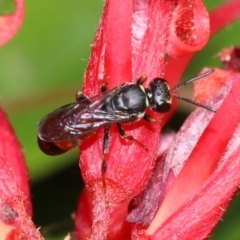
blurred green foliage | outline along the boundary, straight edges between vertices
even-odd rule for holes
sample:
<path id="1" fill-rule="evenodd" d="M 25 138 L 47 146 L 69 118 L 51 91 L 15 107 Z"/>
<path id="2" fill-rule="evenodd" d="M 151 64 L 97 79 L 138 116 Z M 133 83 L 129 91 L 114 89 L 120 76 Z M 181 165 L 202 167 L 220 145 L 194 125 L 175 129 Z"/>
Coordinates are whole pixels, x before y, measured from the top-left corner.
<path id="1" fill-rule="evenodd" d="M 40 152 L 36 143 L 36 124 L 45 114 L 54 109 L 69 102 L 75 101 L 75 95 L 77 91 L 81 89 L 82 78 L 85 70 L 90 52 L 90 46 L 101 14 L 102 2 L 100 1 L 91 2 L 86 0 L 72 0 L 71 3 L 62 0 L 56 1 L 51 1 L 44 0 L 40 1 L 26 1 L 26 12 L 24 24 L 17 35 L 7 44 L 0 49 L 0 89 L 1 103 L 8 115 L 15 129 L 24 150 L 30 170 L 31 179 L 34 181 L 43 178 L 62 167 L 66 164 L 70 164 L 68 159 L 74 159 L 73 156 L 77 156 L 77 151 L 55 158 L 49 157 Z"/>
<path id="2" fill-rule="evenodd" d="M 43 0 L 39 1 L 26 0 L 26 11 L 24 24 L 17 35 L 8 43 L 0 49 L 0 97 L 1 103 L 14 127 L 23 148 L 30 171 L 30 177 L 33 182 L 38 183 L 54 173 L 77 161 L 77 150 L 55 158 L 44 155 L 38 148 L 36 141 L 36 124 L 45 114 L 60 106 L 75 100 L 75 93 L 81 89 L 82 79 L 90 52 L 90 47 L 101 13 L 103 2 L 99 0 L 74 0 L 68 1 L 64 0 L 52 1 Z M 221 66 L 216 56 L 222 48 L 240 43 L 239 35 L 240 21 L 236 21 L 221 31 L 213 37 L 203 51 L 199 52 L 190 65 L 186 77 L 192 77 L 202 68 L 208 66 Z M 223 240 L 231 240 L 240 239 L 240 230 L 238 226 L 240 221 L 239 206 L 240 200 L 238 197 L 229 212 L 227 218 L 216 231 L 214 239 Z M 0 1 L 0 13 L 10 12 L 13 8 L 13 1 Z M 207 7 L 211 10 L 224 1 L 215 1 L 205 0 Z M 49 238 L 46 239 L 62 239 L 62 236 Z M 71 206 L 73 211 L 76 206 Z M 54 203 L 60 200 L 56 198 Z"/>

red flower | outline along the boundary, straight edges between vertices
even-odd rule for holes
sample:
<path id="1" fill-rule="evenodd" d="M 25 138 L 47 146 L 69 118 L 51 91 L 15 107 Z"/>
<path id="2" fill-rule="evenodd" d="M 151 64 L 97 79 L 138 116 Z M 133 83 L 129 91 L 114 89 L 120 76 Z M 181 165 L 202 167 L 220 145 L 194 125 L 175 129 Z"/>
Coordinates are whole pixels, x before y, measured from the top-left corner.
<path id="1" fill-rule="evenodd" d="M 84 215 L 77 219 L 76 239 L 83 239 L 90 234 L 90 239 L 129 239 L 131 230 L 132 239 L 203 239 L 208 235 L 219 220 L 224 211 L 218 209 L 227 205 L 239 185 L 238 170 L 234 174 L 227 168 L 232 164 L 238 169 L 236 158 L 238 151 L 238 146 L 223 160 L 223 156 L 232 137 L 240 119 L 235 113 L 239 106 L 234 100 L 239 95 L 237 76 L 231 78 L 233 83 L 216 95 L 209 105 L 218 106 L 225 96 L 226 98 L 216 114 L 200 109 L 196 111 L 176 137 L 165 159 L 160 161 L 158 167 L 156 158 L 160 137 L 160 130 L 171 114 L 158 114 L 148 111 L 157 121 L 150 125 L 142 121 L 123 126 L 127 133 L 133 136 L 146 146 L 149 151 L 134 143 L 121 139 L 115 126 L 111 127 L 110 136 L 111 136 L 109 152 L 106 157 L 107 167 L 106 173 L 102 173 L 101 168 L 102 160 L 103 130 L 101 129 L 80 147 L 81 151 L 80 165 L 86 186 L 91 193 L 82 196 L 80 201 L 92 201 L 93 215 L 89 219 L 89 210 L 83 207 L 79 207 L 79 214 L 88 214 L 88 224 L 84 221 Z M 91 57 L 85 77 L 84 88 L 84 93 L 89 96 L 97 94 L 103 81 L 107 81 L 110 89 L 124 82 L 134 81 L 140 76 L 147 73 L 148 81 L 157 76 L 165 77 L 169 80 L 170 85 L 174 85 L 181 75 L 194 53 L 205 45 L 210 33 L 208 14 L 201 1 L 128 1 L 127 3 L 113 0 L 106 3 L 103 15 L 94 43 Z M 226 22 L 219 22 L 221 26 L 236 17 L 239 7 L 238 1 L 231 1 L 223 7 L 212 13 L 212 19 L 217 18 L 223 10 L 230 7 L 236 10 Z M 126 205 L 133 199 L 129 209 L 128 221 L 133 222 L 132 226 L 124 221 L 127 214 Z M 219 71 L 207 78 L 213 79 L 214 87 Z M 220 76 L 225 79 L 233 75 L 227 72 Z M 212 33 L 218 29 L 220 25 L 213 25 Z M 230 181 L 232 185 L 226 190 L 226 186 Z M 119 207 L 125 214 L 119 215 Z M 110 225 L 109 219 L 114 222 L 114 226 Z M 220 191 L 225 194 L 216 196 Z M 177 60 L 171 57 L 182 57 Z M 206 95 L 209 89 L 204 88 Z M 144 190 L 141 196 L 135 197 Z M 91 232 L 88 225 L 92 225 Z M 230 88 L 231 94 L 227 95 Z M 153 195 L 158 195 L 157 200 Z"/>
<path id="2" fill-rule="evenodd" d="M 39 232 L 35 227 L 31 219 L 32 211 L 28 180 L 28 173 L 20 144 L 17 140 L 12 128 L 10 125 L 4 112 L 0 108 L 0 177 L 0 239 L 6 239 L 10 240 L 15 239 L 42 239 Z M 22 23 L 24 14 L 23 7 L 23 0 L 16 0 L 16 10 L 12 15 L 1 16 L 0 35 L 0 45 L 4 44 L 12 38 L 18 30 Z"/>
<path id="3" fill-rule="evenodd" d="M 149 114 L 155 118 L 156 122 L 150 125 L 142 121 L 124 125 L 124 129 L 147 147 L 148 151 L 139 145 L 121 138 L 113 125 L 111 129 L 110 149 L 106 157 L 107 169 L 102 173 L 102 158 L 103 130 L 101 129 L 81 146 L 82 153 L 80 163 L 82 172 L 87 188 L 81 197 L 76 222 L 76 239 L 136 239 L 203 239 L 207 237 L 221 217 L 240 183 L 239 171 L 240 165 L 238 160 L 240 152 L 238 135 L 239 131 L 240 88 L 239 83 L 238 48 L 227 50 L 220 55 L 226 70 L 215 70 L 215 73 L 198 83 L 197 98 L 201 100 L 214 96 L 208 104 L 219 110 L 215 114 L 199 108 L 188 119 L 174 139 L 172 135 L 160 135 L 161 128 L 171 114 L 157 114 L 149 110 Z M 144 74 L 148 74 L 148 81 L 157 76 L 169 78 L 170 85 L 174 85 L 195 52 L 205 45 L 210 34 L 208 14 L 200 0 L 159 1 L 137 0 L 127 2 L 112 0 L 106 2 L 103 16 L 93 46 L 92 54 L 85 77 L 85 93 L 90 96 L 99 93 L 100 86 L 104 81 L 108 81 L 108 87 L 112 88 L 124 82 L 133 81 Z M 31 220 L 31 207 L 27 172 L 21 148 L 4 113 L 0 109 L 0 177 L 0 239 L 43 239 Z M 16 0 L 16 10 L 12 15 L 1 17 L 0 44 L 7 42 L 17 31 L 23 20 L 23 1 Z M 230 1 L 225 6 L 213 12 L 210 19 L 214 20 L 228 8 L 231 13 L 221 22 L 212 26 L 212 33 L 239 15 L 239 1 Z M 171 57 L 182 57 L 178 61 Z"/>
<path id="4" fill-rule="evenodd" d="M 238 132 L 239 115 L 235 113 L 240 106 L 234 100 L 239 93 L 239 74 L 234 74 L 232 87 L 230 83 L 220 91 L 218 93 L 211 102 L 212 105 L 217 106 L 221 105 L 216 114 L 210 114 L 205 110 L 199 109 L 192 114 L 185 123 L 171 145 L 164 161 L 163 180 L 168 188 L 163 192 L 164 198 L 156 215 L 147 230 L 150 235 L 154 234 L 154 239 L 158 239 L 159 235 L 163 239 L 169 239 L 177 233 L 178 239 L 204 239 L 208 235 L 219 220 L 232 197 L 239 185 L 240 177 L 235 169 L 238 169 L 239 140 L 233 137 Z M 226 120 L 226 115 L 230 116 L 231 120 Z M 215 80 L 215 76 L 211 77 Z"/>

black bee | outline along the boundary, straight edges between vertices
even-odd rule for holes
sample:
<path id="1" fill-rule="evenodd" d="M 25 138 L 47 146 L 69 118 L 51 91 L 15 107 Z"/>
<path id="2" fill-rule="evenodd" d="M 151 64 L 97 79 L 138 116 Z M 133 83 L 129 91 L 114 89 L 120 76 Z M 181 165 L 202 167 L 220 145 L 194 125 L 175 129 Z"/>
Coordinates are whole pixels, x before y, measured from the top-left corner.
<path id="1" fill-rule="evenodd" d="M 154 119 L 146 113 L 146 109 L 151 108 L 154 112 L 164 113 L 170 110 L 172 102 L 172 96 L 209 110 L 215 112 L 213 108 L 187 98 L 176 95 L 173 91 L 189 83 L 197 80 L 210 74 L 214 71 L 212 70 L 194 78 L 179 84 L 170 89 L 167 81 L 161 78 L 154 78 L 149 84 L 149 88 L 145 88 L 142 84 L 148 78 L 145 76 L 140 77 L 136 83 L 126 83 L 118 86 L 108 91 L 103 86 L 101 95 L 89 98 L 80 92 L 77 95 L 77 102 L 68 104 L 48 114 L 39 122 L 37 127 L 38 133 L 38 143 L 41 150 L 48 155 L 56 155 L 61 154 L 73 148 L 78 146 L 86 139 L 95 132 L 95 130 L 104 125 L 105 129 L 103 147 L 103 154 L 107 153 L 109 142 L 109 129 L 111 124 L 117 124 L 120 135 L 125 138 L 135 141 L 140 144 L 142 144 L 132 137 L 127 135 L 122 128 L 121 124 L 137 121 L 143 119 L 152 123 Z"/>

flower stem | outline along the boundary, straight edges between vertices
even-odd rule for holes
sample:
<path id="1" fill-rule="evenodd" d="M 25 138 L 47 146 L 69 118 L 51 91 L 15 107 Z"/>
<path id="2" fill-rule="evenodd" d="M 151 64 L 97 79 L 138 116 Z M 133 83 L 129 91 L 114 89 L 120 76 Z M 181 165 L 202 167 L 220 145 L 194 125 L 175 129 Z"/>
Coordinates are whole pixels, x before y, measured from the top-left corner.
<path id="1" fill-rule="evenodd" d="M 105 189 L 102 187 L 96 188 L 96 191 L 93 192 L 93 205 L 92 214 L 93 212 L 92 220 L 93 218 L 92 227 L 92 231 L 89 240 L 104 240 L 108 238 L 108 234 L 109 228 L 111 208 L 108 203 L 105 197 Z"/>

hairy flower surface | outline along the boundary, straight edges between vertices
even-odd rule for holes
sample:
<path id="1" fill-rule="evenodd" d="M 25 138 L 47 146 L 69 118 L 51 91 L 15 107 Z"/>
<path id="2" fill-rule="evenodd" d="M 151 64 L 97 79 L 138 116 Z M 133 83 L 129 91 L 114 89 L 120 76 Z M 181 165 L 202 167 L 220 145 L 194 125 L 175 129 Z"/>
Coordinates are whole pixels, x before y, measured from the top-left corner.
<path id="1" fill-rule="evenodd" d="M 133 142 L 122 139 L 119 135 L 115 126 L 111 126 L 110 137 L 110 147 L 107 155 L 103 157 L 103 129 L 99 130 L 80 147 L 81 152 L 80 165 L 86 186 L 91 193 L 83 195 L 79 202 L 91 201 L 92 218 L 89 209 L 80 207 L 77 216 L 81 216 L 81 220 L 76 225 L 76 239 L 83 239 L 90 236 L 90 239 L 124 239 L 149 239 L 203 239 L 208 236 L 224 212 L 223 210 L 229 203 L 239 184 L 238 175 L 232 175 L 230 188 L 221 195 L 217 194 L 227 181 L 221 181 L 221 175 L 229 164 L 230 159 L 234 163 L 238 153 L 238 145 L 226 156 L 226 149 L 230 149 L 231 143 L 240 119 L 232 109 L 238 109 L 238 103 L 232 104 L 233 99 L 238 95 L 238 75 L 232 71 L 226 71 L 215 69 L 215 73 L 206 78 L 205 83 L 196 88 L 199 101 L 213 99 L 207 104 L 216 108 L 218 113 L 212 113 L 203 109 L 196 110 L 175 137 L 165 156 L 158 152 L 159 142 L 164 137 L 160 133 L 161 129 L 171 114 L 157 114 L 149 110 L 148 114 L 154 117 L 157 122 L 149 124 L 143 121 L 123 125 L 124 130 L 147 147 L 148 151 Z M 212 34 L 225 24 L 237 17 L 237 10 L 227 20 L 215 25 L 213 19 L 222 14 L 223 8 L 219 7 L 212 14 L 210 23 L 208 14 L 201 1 L 129 1 L 124 3 L 112 0 L 106 2 L 103 15 L 94 41 L 92 53 L 85 76 L 84 87 L 84 92 L 88 96 L 98 94 L 102 83 L 107 82 L 109 90 L 125 82 L 133 82 L 142 75 L 148 75 L 147 87 L 148 82 L 155 77 L 166 77 L 172 87 L 175 84 L 183 72 L 196 51 L 200 50 L 207 43 L 210 33 L 210 24 Z M 237 7 L 236 1 L 230 1 L 225 4 L 225 8 Z M 106 172 L 102 172 L 102 159 L 106 157 Z M 81 228 L 83 224 L 86 230 L 81 236 Z M 230 119 L 226 121 L 226 110 Z M 171 109 L 175 109 L 175 101 Z M 123 210 L 119 216 L 119 208 Z M 125 217 L 131 225 L 124 221 Z M 231 172 L 226 169 L 226 175 Z M 110 225 L 110 220 L 115 223 Z"/>
<path id="2" fill-rule="evenodd" d="M 172 114 L 177 104 L 173 101 L 171 112 L 163 114 L 155 113 L 149 108 L 146 112 L 157 121 L 149 124 L 143 120 L 123 125 L 125 131 L 143 144 L 145 148 L 136 142 L 121 138 L 115 125 L 111 126 L 110 135 L 110 146 L 107 154 L 103 155 L 103 141 L 104 129 L 101 128 L 81 145 L 80 165 L 86 188 L 80 198 L 76 219 L 75 239 L 92 239 L 96 240 L 111 239 L 159 239 L 200 240 L 208 237 L 226 210 L 240 184 L 239 139 L 240 101 L 239 46 L 223 50 L 219 55 L 224 69 L 215 69 L 214 73 L 195 84 L 195 99 L 216 108 L 216 114 L 205 109 L 198 109 L 191 114 L 178 133 L 161 134 L 162 128 Z M 204 47 L 210 36 L 240 15 L 240 2 L 236 0 L 228 1 L 214 10 L 209 16 L 201 0 L 153 0 L 129 0 L 125 1 L 108 0 L 105 4 L 102 18 L 92 46 L 92 52 L 84 79 L 84 93 L 90 97 L 100 93 L 101 84 L 106 84 L 109 90 L 126 82 L 134 82 L 143 75 L 149 76 L 143 87 L 148 87 L 149 82 L 156 77 L 166 78 L 171 86 L 175 85 L 195 53 Z M 0 110 L 0 239 L 43 239 L 31 220 L 32 211 L 28 181 L 28 174 L 21 146 L 17 140 L 4 112 Z M 16 8 L 12 14 L 1 16 L 0 27 L 0 46 L 10 40 L 22 24 L 24 13 L 23 0 L 15 0 Z"/>
<path id="3" fill-rule="evenodd" d="M 2 109 L 0 109 L 0 184 L 0 239 L 12 240 L 25 239 L 37 240 L 38 239 L 43 239 L 31 220 L 32 210 L 29 187 L 28 176 L 28 172 L 23 154 L 22 149 L 6 116 Z M 24 11 L 24 4 L 23 0 L 15 0 L 15 11 L 11 14 L 3 16 L 0 16 L 0 45 L 2 45 L 11 39 L 19 29 L 23 21 Z"/>

